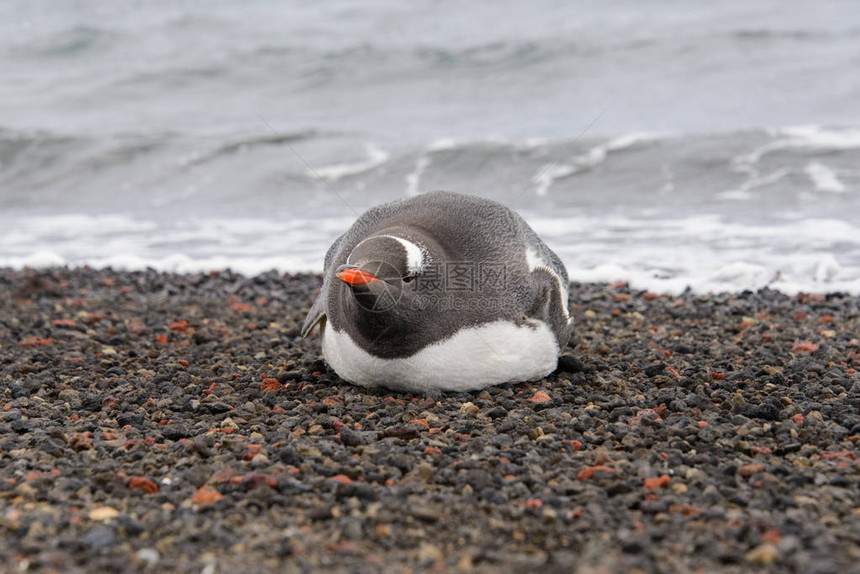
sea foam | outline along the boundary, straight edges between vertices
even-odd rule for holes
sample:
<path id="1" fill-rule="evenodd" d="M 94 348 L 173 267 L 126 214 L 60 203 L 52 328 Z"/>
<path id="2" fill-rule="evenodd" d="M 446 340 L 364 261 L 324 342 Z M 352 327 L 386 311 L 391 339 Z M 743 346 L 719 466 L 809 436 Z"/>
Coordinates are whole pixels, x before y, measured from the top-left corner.
<path id="1" fill-rule="evenodd" d="M 765 286 L 789 293 L 843 291 L 860 295 L 860 228 L 849 221 L 795 217 L 763 225 L 749 225 L 715 215 L 657 219 L 637 219 L 620 215 L 603 217 L 569 214 L 552 217 L 525 212 L 524 217 L 565 262 L 572 281 L 628 281 L 632 287 L 659 292 L 677 293 L 689 288 L 697 292 L 756 290 Z M 327 247 L 353 222 L 349 217 L 309 219 L 217 218 L 166 222 L 116 214 L 108 216 L 22 216 L 2 221 L 9 230 L 0 237 L 0 266 L 19 268 L 25 267 L 82 266 L 128 270 L 151 268 L 174 272 L 200 272 L 228 268 L 251 276 L 273 269 L 286 272 L 320 272 Z"/>

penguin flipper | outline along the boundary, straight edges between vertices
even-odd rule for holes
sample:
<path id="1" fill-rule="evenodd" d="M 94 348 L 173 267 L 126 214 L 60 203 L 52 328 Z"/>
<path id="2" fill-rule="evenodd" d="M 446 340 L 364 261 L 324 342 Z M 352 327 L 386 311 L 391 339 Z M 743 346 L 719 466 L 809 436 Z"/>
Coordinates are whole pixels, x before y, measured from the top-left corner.
<path id="1" fill-rule="evenodd" d="M 527 313 L 527 317 L 542 321 L 550 327 L 558 340 L 559 348 L 563 349 L 568 343 L 572 334 L 573 323 L 568 310 L 567 292 L 563 289 L 560 277 L 549 268 L 541 265 L 536 267 L 532 273 L 536 289 L 536 296 L 531 308 Z"/>
<path id="2" fill-rule="evenodd" d="M 324 277 L 323 284 L 317 297 L 310 309 L 303 324 L 301 332 L 301 337 L 306 337 L 310 332 L 326 315 L 326 305 L 328 276 L 329 270 L 333 267 L 333 262 L 339 251 L 346 234 L 345 232 L 337 238 L 327 252 L 325 257 L 324 266 Z"/>
<path id="3" fill-rule="evenodd" d="M 326 315 L 325 302 L 325 288 L 322 288 L 315 301 L 311 307 L 302 326 L 301 335 L 302 337 L 306 337 L 310 332 L 320 321 L 324 319 Z"/>

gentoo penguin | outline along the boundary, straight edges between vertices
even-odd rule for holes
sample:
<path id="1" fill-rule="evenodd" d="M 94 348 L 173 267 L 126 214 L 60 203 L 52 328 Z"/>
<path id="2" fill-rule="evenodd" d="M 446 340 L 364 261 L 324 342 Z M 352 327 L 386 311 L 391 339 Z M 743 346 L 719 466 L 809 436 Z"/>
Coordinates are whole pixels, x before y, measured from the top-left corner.
<path id="1" fill-rule="evenodd" d="M 396 390 L 419 392 L 474 390 L 506 382 L 537 380 L 556 369 L 558 356 L 571 337 L 572 321 L 568 311 L 568 276 L 564 265 L 519 215 L 498 202 L 473 196 L 437 191 L 374 207 L 360 216 L 347 232 L 340 236 L 326 253 L 323 286 L 304 323 L 301 335 L 306 336 L 319 322 L 324 357 L 336 373 L 345 380 L 364 387 L 381 386 Z"/>

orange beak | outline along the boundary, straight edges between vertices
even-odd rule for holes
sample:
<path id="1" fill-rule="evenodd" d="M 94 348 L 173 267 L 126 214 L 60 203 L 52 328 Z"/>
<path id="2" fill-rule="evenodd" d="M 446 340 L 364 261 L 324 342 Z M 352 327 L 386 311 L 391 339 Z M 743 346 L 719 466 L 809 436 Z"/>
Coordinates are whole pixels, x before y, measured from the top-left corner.
<path id="1" fill-rule="evenodd" d="M 343 282 L 353 286 L 366 284 L 378 280 L 377 277 L 370 273 L 357 268 L 343 268 L 336 273 L 336 277 Z"/>

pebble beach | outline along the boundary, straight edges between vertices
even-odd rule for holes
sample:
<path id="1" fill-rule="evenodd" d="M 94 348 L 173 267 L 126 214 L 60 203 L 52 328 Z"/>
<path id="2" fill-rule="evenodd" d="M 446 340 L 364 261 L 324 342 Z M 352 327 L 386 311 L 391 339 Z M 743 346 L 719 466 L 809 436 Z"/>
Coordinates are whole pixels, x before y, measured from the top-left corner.
<path id="1" fill-rule="evenodd" d="M 318 337 L 300 338 L 299 327 L 322 281 L 319 275 L 264 274 L 248 278 L 228 271 L 196 274 L 58 268 L 46 270 L 0 270 L 0 570 L 8 572 L 535 572 L 798 572 L 813 574 L 857 572 L 860 561 L 860 297 L 836 294 L 788 296 L 775 291 L 673 296 L 629 289 L 625 284 L 572 284 L 570 303 L 577 327 L 555 373 L 545 379 L 467 393 L 420 396 L 359 388 L 341 381 L 322 361 Z"/>

